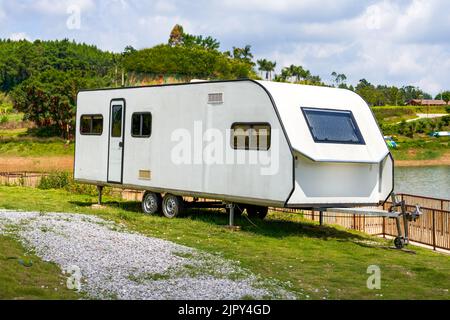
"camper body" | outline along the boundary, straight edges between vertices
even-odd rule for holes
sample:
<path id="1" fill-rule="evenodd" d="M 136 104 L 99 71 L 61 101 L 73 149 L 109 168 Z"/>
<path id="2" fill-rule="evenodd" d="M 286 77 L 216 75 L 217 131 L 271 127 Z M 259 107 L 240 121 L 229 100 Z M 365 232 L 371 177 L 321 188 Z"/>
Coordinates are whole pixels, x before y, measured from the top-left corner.
<path id="1" fill-rule="evenodd" d="M 350 207 L 365 205 L 377 205 L 386 201 L 393 190 L 393 160 L 368 105 L 356 94 L 348 90 L 248 80 L 237 80 L 84 91 L 78 94 L 74 177 L 76 181 L 101 186 L 114 186 L 151 192 L 155 194 L 167 194 L 219 200 L 225 202 L 270 207 L 313 208 Z"/>

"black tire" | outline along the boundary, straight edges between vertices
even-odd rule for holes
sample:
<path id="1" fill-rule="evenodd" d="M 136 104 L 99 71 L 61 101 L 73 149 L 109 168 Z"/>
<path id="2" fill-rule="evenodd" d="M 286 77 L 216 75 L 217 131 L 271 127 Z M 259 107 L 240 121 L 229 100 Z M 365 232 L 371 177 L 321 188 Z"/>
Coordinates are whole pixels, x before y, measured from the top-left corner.
<path id="1" fill-rule="evenodd" d="M 162 209 L 164 216 L 170 219 L 176 218 L 178 216 L 183 212 L 184 207 L 184 203 L 182 197 L 173 195 L 171 194 L 166 194 L 163 199 L 162 205 Z"/>
<path id="2" fill-rule="evenodd" d="M 249 217 L 250 218 L 255 218 L 262 219 L 262 220 L 266 218 L 268 213 L 268 207 L 264 207 L 251 205 L 249 205 L 245 208 L 247 209 L 247 214 Z"/>
<path id="3" fill-rule="evenodd" d="M 148 215 L 153 214 L 160 212 L 162 203 L 162 196 L 159 194 L 147 191 L 146 193 L 145 191 L 141 205 L 143 213 Z"/>
<path id="4" fill-rule="evenodd" d="M 401 237 L 397 237 L 396 239 L 395 237 L 394 244 L 397 249 L 403 249 L 405 246 L 405 240 Z"/>

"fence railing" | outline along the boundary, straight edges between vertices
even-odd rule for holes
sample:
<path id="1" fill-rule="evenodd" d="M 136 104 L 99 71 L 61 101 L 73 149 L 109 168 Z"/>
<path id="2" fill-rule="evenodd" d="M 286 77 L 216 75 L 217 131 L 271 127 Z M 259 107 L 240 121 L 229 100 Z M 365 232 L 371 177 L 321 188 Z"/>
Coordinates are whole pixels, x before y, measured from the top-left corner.
<path id="1" fill-rule="evenodd" d="M 415 205 L 420 205 L 423 215 L 415 221 L 409 223 L 409 240 L 432 246 L 436 251 L 436 248 L 450 250 L 450 209 L 450 200 L 438 199 L 405 194 L 400 194 L 401 198 L 406 202 L 408 211 L 414 210 Z M 395 236 L 396 234 L 396 228 L 395 221 L 391 220 L 385 221 L 384 235 Z M 384 206 L 388 206 L 391 204 L 387 204 Z"/>
<path id="2" fill-rule="evenodd" d="M 408 223 L 409 239 L 415 242 L 431 246 L 436 250 L 436 248 L 450 250 L 450 200 L 440 199 L 407 194 L 398 194 L 401 199 L 405 201 L 407 210 L 413 211 L 416 205 L 420 205 L 423 215 L 415 221 Z M 323 223 L 338 225 L 346 228 L 363 232 L 373 235 L 390 236 L 397 237 L 397 233 L 396 220 L 387 218 L 349 214 L 340 214 L 323 212 Z M 292 213 L 302 214 L 304 218 L 313 221 L 320 222 L 320 215 L 318 211 L 308 211 L 293 209 L 273 209 L 277 211 Z M 382 209 L 388 210 L 393 203 L 387 202 Z"/>
<path id="3" fill-rule="evenodd" d="M 40 181 L 43 177 L 49 175 L 44 173 L 24 172 L 17 172 L 13 173 L 9 172 L 6 173 L 0 172 L 0 185 L 19 186 L 30 187 L 34 188 L 38 186 Z"/>

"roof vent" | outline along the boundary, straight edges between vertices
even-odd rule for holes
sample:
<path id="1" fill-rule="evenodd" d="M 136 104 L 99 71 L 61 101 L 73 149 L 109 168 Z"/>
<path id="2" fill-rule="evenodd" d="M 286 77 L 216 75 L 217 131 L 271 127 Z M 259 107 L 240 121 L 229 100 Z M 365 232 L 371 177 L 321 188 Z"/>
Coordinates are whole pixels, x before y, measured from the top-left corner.
<path id="1" fill-rule="evenodd" d="M 209 94 L 208 95 L 208 104 L 224 104 L 223 93 L 211 93 Z"/>

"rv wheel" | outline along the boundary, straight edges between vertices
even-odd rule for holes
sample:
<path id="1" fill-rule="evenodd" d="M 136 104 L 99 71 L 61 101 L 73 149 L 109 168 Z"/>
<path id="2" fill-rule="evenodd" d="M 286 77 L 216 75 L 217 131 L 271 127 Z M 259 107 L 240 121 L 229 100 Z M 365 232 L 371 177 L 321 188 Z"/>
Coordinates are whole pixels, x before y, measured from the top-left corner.
<path id="1" fill-rule="evenodd" d="M 404 238 L 400 237 L 397 237 L 396 239 L 395 237 L 394 244 L 397 249 L 403 249 L 405 246 L 405 242 Z"/>
<path id="2" fill-rule="evenodd" d="M 170 219 L 177 217 L 182 211 L 183 209 L 183 201 L 182 197 L 169 194 L 166 194 L 163 199 L 162 206 L 163 215 Z"/>
<path id="3" fill-rule="evenodd" d="M 251 218 L 254 218 L 265 219 L 268 213 L 268 207 L 263 207 L 250 205 L 246 207 L 248 216 Z"/>
<path id="4" fill-rule="evenodd" d="M 142 202 L 142 209 L 145 214 L 154 214 L 158 212 L 161 209 L 162 199 L 161 195 L 156 193 L 150 192 L 145 192 Z"/>

